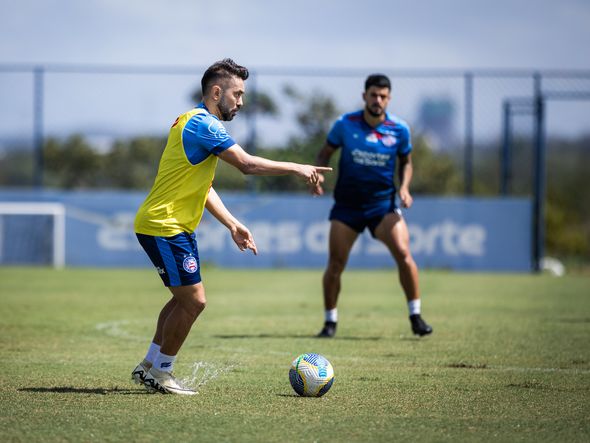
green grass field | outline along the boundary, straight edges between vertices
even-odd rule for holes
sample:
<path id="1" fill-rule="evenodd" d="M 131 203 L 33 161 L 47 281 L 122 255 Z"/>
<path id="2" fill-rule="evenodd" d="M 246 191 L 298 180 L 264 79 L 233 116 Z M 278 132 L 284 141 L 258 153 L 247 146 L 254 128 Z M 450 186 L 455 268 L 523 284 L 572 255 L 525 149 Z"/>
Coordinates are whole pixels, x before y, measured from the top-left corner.
<path id="1" fill-rule="evenodd" d="M 393 272 L 350 271 L 345 274 L 339 310 L 340 321 L 337 339 L 329 340 L 313 339 L 323 320 L 320 286 L 321 271 L 244 271 L 203 269 L 209 303 L 190 335 L 178 359 L 175 373 L 198 387 L 199 394 L 192 397 L 150 395 L 129 381 L 130 371 L 144 355 L 166 293 L 153 270 L 115 270 L 0 268 L 0 441 L 269 442 L 516 441 L 590 441 L 590 277 L 582 276 L 551 277 L 547 276 L 422 272 L 423 315 L 435 328 L 432 338 L 416 339 L 411 335 L 405 304 Z M 320 352 L 332 362 L 336 376 L 332 389 L 322 398 L 297 398 L 288 382 L 290 361 L 303 352 Z"/>

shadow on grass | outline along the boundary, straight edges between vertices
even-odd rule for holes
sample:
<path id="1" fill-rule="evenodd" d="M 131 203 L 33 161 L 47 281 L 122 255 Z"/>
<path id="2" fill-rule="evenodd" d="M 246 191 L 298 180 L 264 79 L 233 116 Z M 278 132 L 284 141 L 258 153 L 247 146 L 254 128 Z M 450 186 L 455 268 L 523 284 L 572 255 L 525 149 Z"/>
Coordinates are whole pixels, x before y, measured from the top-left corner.
<path id="1" fill-rule="evenodd" d="M 283 339 L 285 338 L 294 339 L 292 338 L 304 339 L 315 338 L 323 340 L 329 340 L 323 337 L 318 337 L 314 335 L 310 336 L 309 335 L 283 334 L 267 334 L 264 333 L 260 334 L 227 334 L 213 335 L 212 338 L 227 339 L 242 339 L 265 338 Z M 377 341 L 382 339 L 382 337 L 367 337 L 345 336 L 339 336 L 334 340 L 344 340 L 367 341 Z"/>
<path id="2" fill-rule="evenodd" d="M 456 362 L 458 363 L 453 363 L 446 365 L 447 368 L 460 369 L 488 369 L 488 365 L 484 363 L 485 364 L 476 363 Z"/>
<path id="3" fill-rule="evenodd" d="M 46 393 L 62 393 L 85 394 L 108 395 L 141 395 L 150 394 L 146 391 L 141 389 L 129 389 L 116 387 L 112 388 L 81 388 L 70 386 L 62 386 L 58 387 L 34 387 L 17 389 L 21 392 Z"/>
<path id="4" fill-rule="evenodd" d="M 422 337 L 414 335 L 410 335 L 406 336 L 407 335 L 401 335 L 399 339 L 401 341 L 424 342 L 429 340 L 429 337 L 427 336 Z"/>

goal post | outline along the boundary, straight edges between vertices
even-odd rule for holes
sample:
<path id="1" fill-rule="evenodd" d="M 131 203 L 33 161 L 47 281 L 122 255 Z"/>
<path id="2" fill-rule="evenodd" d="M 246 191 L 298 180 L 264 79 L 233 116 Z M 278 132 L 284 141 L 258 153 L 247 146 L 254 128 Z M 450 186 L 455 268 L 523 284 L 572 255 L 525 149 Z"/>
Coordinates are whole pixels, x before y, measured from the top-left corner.
<path id="1" fill-rule="evenodd" d="M 9 264 L 50 264 L 56 268 L 63 268 L 65 264 L 65 243 L 66 239 L 65 226 L 65 206 L 60 203 L 38 202 L 0 202 L 0 265 Z M 49 237 L 52 241 L 46 242 Z"/>

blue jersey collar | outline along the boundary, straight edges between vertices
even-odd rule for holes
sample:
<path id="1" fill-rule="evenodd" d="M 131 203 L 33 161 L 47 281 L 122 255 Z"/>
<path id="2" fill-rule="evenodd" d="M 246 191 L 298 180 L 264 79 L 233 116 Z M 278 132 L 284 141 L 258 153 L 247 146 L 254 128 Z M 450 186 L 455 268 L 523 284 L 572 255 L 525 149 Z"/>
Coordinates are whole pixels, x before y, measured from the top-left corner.
<path id="1" fill-rule="evenodd" d="M 209 114 L 214 115 L 212 114 L 211 114 L 204 102 L 203 101 L 199 103 L 196 107 L 196 108 L 200 108 L 205 109 Z"/>
<path id="2" fill-rule="evenodd" d="M 376 127 L 372 127 L 364 118 L 364 110 L 360 110 L 361 119 L 362 123 L 369 129 L 377 132 L 386 134 L 390 132 L 390 127 L 392 123 L 395 124 L 395 121 L 393 117 L 389 112 L 385 111 L 385 120 L 379 123 Z"/>
<path id="3" fill-rule="evenodd" d="M 219 121 L 220 121 L 218 117 L 215 114 L 211 113 L 207 107 L 204 102 L 200 102 L 196 107 L 196 108 L 200 108 L 206 110 L 208 114 Z"/>

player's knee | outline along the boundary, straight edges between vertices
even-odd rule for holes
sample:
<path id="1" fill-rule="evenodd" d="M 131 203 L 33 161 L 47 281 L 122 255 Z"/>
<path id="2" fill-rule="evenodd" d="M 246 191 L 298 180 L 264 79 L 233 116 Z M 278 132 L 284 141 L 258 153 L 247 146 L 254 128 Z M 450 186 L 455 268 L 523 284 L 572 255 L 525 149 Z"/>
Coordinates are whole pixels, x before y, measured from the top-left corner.
<path id="1" fill-rule="evenodd" d="M 193 321 L 202 313 L 206 306 L 206 301 L 194 300 L 189 304 L 184 306 L 185 310 L 193 319 Z"/>
<path id="2" fill-rule="evenodd" d="M 412 262 L 413 262 L 413 260 L 409 247 L 400 247 L 398 246 L 394 251 L 393 255 L 395 259 L 398 264 L 408 264 Z"/>
<path id="3" fill-rule="evenodd" d="M 339 276 L 344 270 L 346 263 L 345 261 L 338 259 L 330 259 L 326 271 L 329 275 L 334 276 Z"/>
<path id="4" fill-rule="evenodd" d="M 182 302 L 184 308 L 190 315 L 196 319 L 206 307 L 206 299 L 204 291 L 193 291 L 188 297 L 184 298 L 183 303 Z"/>
<path id="5" fill-rule="evenodd" d="M 205 308 L 206 306 L 206 299 L 203 297 L 199 297 L 194 301 L 193 306 L 194 310 L 198 316 Z"/>
<path id="6" fill-rule="evenodd" d="M 198 317 L 204 310 L 206 306 L 206 302 L 200 302 L 197 304 L 196 311 L 196 316 Z"/>

